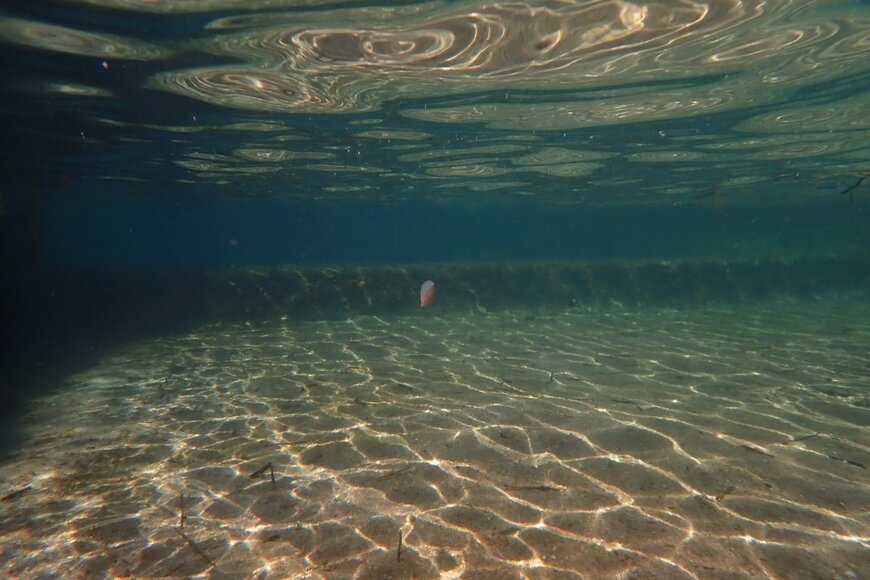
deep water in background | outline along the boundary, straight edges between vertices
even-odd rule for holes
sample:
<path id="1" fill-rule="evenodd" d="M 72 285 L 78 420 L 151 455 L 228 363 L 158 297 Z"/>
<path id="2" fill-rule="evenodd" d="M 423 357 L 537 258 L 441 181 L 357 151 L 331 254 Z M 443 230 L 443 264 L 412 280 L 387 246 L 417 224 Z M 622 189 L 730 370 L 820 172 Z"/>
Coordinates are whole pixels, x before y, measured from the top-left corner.
<path id="1" fill-rule="evenodd" d="M 867 249 L 870 208 L 850 204 L 844 200 L 809 206 L 735 206 L 717 209 L 701 205 L 678 207 L 634 207 L 630 206 L 550 207 L 535 201 L 516 200 L 465 207 L 458 203 L 447 206 L 415 201 L 386 205 L 367 201 L 320 202 L 265 200 L 192 201 L 161 198 L 125 198 L 109 192 L 86 195 L 84 199 L 54 198 L 46 209 L 44 247 L 41 260 L 45 268 L 94 270 L 163 269 L 192 269 L 285 264 L 338 265 L 356 264 L 519 261 L 540 260 L 683 259 L 747 260 L 848 257 Z"/>

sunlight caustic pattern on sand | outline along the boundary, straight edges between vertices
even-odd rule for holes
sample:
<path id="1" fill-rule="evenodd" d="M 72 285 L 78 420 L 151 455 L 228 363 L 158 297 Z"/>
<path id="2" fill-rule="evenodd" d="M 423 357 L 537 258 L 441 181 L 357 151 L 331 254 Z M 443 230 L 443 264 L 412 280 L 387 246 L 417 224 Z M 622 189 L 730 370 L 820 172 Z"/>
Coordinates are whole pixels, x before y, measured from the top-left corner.
<path id="1" fill-rule="evenodd" d="M 750 307 L 705 306 L 690 310 L 655 309 L 483 312 L 448 317 L 428 310 L 417 316 L 207 327 L 189 335 L 150 341 L 124 348 L 40 403 L 31 421 L 33 435 L 18 454 L 0 467 L 0 573 L 10 577 L 69 575 L 340 578 L 465 577 L 494 578 L 576 578 L 583 577 L 734 578 L 787 577 L 794 569 L 824 577 L 856 577 L 870 555 L 870 429 L 869 304 L 846 299 L 839 301 L 776 302 Z"/>

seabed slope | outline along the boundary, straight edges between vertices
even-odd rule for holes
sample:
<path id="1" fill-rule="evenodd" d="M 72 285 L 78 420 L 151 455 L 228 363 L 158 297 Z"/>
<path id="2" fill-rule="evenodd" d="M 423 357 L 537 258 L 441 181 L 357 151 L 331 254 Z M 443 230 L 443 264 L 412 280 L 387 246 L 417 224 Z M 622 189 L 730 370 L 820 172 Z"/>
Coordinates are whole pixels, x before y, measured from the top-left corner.
<path id="1" fill-rule="evenodd" d="M 5 577 L 197 576 L 219 578 L 425 578 L 448 577 L 503 578 L 655 577 L 659 578 L 858 577 L 870 560 L 870 304 L 851 296 L 817 300 L 778 300 L 750 306 L 705 305 L 685 310 L 617 307 L 596 310 L 477 312 L 446 316 L 434 309 L 417 316 L 210 326 L 193 333 L 125 346 L 33 407 L 28 442 L 0 468 L 0 571 Z"/>

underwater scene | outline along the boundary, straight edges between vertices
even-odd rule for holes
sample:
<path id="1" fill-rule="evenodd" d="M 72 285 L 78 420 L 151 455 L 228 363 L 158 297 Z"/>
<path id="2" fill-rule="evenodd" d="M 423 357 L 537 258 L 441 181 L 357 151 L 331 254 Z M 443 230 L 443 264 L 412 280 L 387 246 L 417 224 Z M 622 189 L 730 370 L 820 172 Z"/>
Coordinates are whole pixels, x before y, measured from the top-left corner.
<path id="1" fill-rule="evenodd" d="M 870 575 L 870 1 L 861 0 L 43 0 L 0 5 L 2 153 L 0 157 L 0 578 L 425 579 L 860 579 Z"/>

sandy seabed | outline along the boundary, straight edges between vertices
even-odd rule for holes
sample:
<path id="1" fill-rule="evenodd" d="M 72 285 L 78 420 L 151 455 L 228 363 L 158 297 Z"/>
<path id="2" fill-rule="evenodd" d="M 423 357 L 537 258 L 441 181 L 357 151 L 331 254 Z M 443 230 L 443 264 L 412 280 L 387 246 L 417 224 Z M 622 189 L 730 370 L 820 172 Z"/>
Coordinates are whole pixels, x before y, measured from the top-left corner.
<path id="1" fill-rule="evenodd" d="M 362 317 L 338 321 L 224 325 L 122 347 L 33 407 L 27 442 L 0 467 L 0 575 L 5 577 L 412 578 L 860 578 L 870 564 L 870 301 L 841 296 L 809 300 L 780 300 L 747 306 L 708 305 L 684 309 L 614 307 L 594 310 L 439 313 L 437 307 L 410 317 Z"/>

